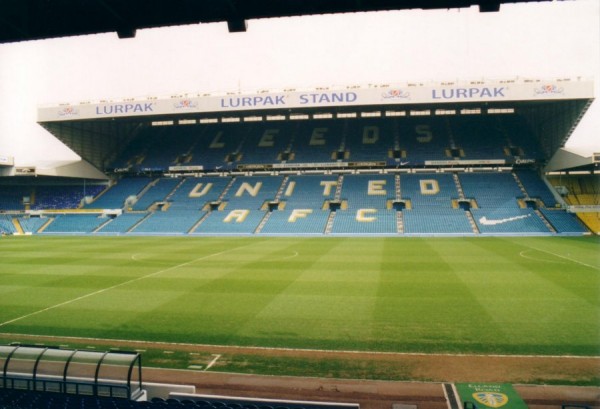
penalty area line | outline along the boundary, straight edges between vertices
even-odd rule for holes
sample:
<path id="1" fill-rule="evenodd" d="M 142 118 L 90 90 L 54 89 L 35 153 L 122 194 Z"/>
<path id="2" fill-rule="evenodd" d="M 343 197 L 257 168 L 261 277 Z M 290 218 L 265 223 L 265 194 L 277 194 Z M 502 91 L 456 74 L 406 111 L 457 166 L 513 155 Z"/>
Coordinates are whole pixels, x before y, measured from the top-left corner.
<path id="1" fill-rule="evenodd" d="M 111 286 L 59 303 L 9 320 L 0 323 L 0 327 L 2 327 L 21 320 L 67 305 L 102 293 L 139 281 L 164 273 L 195 263 L 199 261 L 231 252 L 251 245 L 253 243 L 241 246 L 215 253 L 199 257 L 195 259 L 170 267 L 139 277 Z"/>
<path id="2" fill-rule="evenodd" d="M 595 270 L 600 271 L 600 267 L 588 264 L 559 254 L 549 251 L 530 246 L 526 246 L 534 250 L 548 254 L 561 258 L 565 260 L 585 266 L 591 268 Z M 525 257 L 521 255 L 522 257 L 527 258 Z"/>

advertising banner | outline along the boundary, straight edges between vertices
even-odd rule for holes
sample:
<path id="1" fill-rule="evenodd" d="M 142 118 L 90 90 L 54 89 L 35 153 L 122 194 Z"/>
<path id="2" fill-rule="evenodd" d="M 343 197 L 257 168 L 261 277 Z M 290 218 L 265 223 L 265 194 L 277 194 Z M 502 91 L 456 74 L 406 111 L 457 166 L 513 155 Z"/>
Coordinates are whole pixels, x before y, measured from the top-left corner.
<path id="1" fill-rule="evenodd" d="M 44 107 L 38 109 L 38 122 L 127 117 L 135 117 L 200 113 L 215 113 L 302 108 L 315 108 L 349 106 L 389 106 L 413 104 L 541 100 L 580 99 L 593 98 L 594 83 L 590 81 L 523 81 L 509 80 L 507 81 L 489 81 L 411 84 L 359 87 L 348 87 L 344 89 L 322 88 L 310 91 L 289 90 L 285 91 L 267 91 L 245 94 L 237 93 L 215 94 L 187 94 L 165 98 L 150 97 L 146 98 L 127 98 L 122 101 L 105 101 Z"/>
<path id="2" fill-rule="evenodd" d="M 469 402 L 473 404 L 479 409 L 495 409 L 499 408 L 508 409 L 528 409 L 525 403 L 515 390 L 511 384 L 503 383 L 460 383 L 455 385 L 462 403 Z"/>

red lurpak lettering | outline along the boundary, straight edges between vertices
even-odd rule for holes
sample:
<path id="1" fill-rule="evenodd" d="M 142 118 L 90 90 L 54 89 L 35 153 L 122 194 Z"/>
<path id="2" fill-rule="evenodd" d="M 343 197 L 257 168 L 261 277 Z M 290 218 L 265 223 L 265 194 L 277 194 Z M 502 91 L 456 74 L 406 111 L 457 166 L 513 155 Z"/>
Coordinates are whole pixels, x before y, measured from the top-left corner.
<path id="1" fill-rule="evenodd" d="M 95 111 L 97 115 L 108 115 L 125 114 L 134 113 L 153 112 L 153 103 L 128 103 L 126 104 L 116 104 L 101 106 L 97 106 Z"/>
<path id="2" fill-rule="evenodd" d="M 243 97 L 235 97 L 221 98 L 220 103 L 221 108 L 255 107 L 286 105 L 283 94 L 278 96 L 265 96 Z"/>
<path id="3" fill-rule="evenodd" d="M 436 89 L 432 90 L 432 99 L 462 99 L 485 98 L 504 98 L 505 87 L 496 87 L 492 88 L 486 87 L 474 87 L 470 88 L 456 88 Z"/>

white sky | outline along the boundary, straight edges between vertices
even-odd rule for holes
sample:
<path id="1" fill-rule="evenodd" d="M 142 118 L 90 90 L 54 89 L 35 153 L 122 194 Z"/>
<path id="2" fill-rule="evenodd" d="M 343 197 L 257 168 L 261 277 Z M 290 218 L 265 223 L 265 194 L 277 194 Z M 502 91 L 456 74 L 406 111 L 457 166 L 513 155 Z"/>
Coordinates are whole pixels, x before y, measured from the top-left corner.
<path id="1" fill-rule="evenodd" d="M 600 94 L 600 1 L 596 0 L 569 1 L 502 5 L 500 13 L 480 13 L 477 8 L 454 10 L 405 11 L 251 20 L 246 33 L 228 33 L 225 23 L 146 30 L 138 30 L 136 38 L 121 40 L 113 33 L 0 45 L 0 155 L 14 156 L 17 166 L 40 165 L 48 161 L 71 161 L 79 158 L 36 123 L 37 107 L 44 104 L 77 103 L 81 101 L 185 93 L 312 87 L 361 84 L 401 83 L 414 80 L 430 81 L 520 78 L 581 78 L 595 80 L 595 95 Z M 600 151 L 600 102 L 595 101 L 566 146 Z"/>

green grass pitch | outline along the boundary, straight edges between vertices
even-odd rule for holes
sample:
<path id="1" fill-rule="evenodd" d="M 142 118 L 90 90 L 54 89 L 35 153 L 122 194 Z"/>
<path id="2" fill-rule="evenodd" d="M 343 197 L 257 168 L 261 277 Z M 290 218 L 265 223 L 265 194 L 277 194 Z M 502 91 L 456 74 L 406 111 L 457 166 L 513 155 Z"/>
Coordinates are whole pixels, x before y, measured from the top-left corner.
<path id="1" fill-rule="evenodd" d="M 0 333 L 50 335 L 208 344 L 344 350 L 566 355 L 600 355 L 600 242 L 597 237 L 469 238 L 340 238 L 248 237 L 244 238 L 136 237 L 32 237 L 0 238 Z"/>

